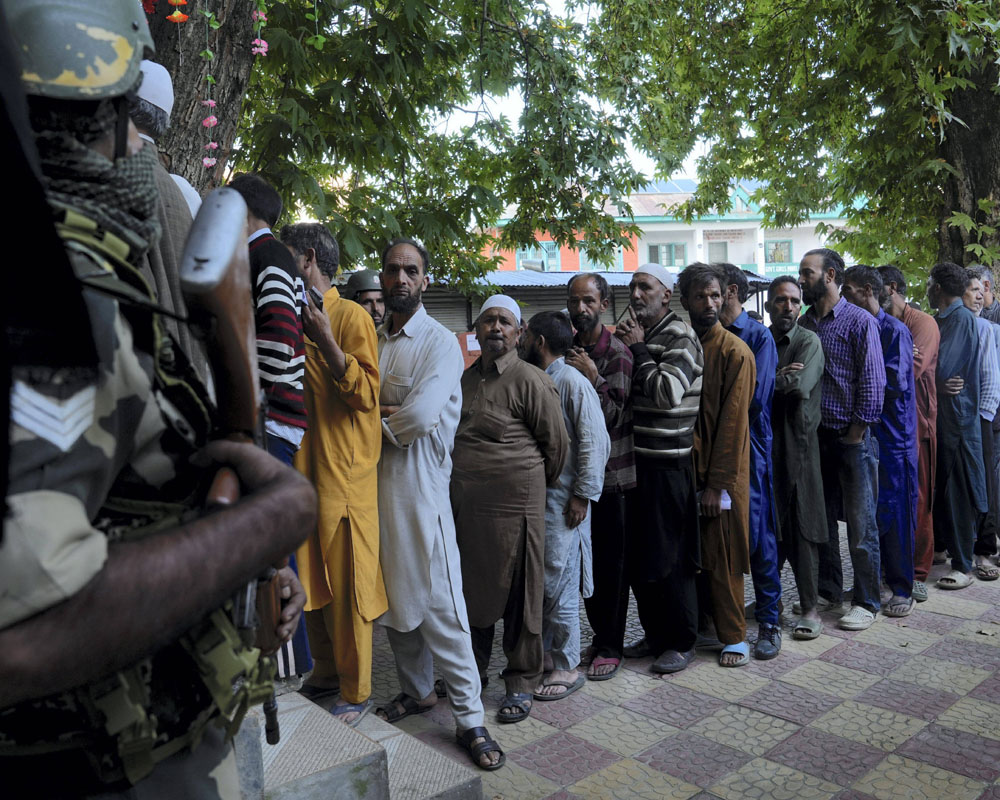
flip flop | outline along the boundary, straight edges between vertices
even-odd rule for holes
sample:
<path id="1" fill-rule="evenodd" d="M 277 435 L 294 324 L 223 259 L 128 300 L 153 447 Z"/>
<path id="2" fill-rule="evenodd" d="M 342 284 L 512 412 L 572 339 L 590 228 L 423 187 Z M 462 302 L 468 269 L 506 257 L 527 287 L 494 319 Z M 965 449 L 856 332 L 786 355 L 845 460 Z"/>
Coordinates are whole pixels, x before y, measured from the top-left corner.
<path id="1" fill-rule="evenodd" d="M 335 717 L 339 717 L 349 713 L 361 712 L 353 721 L 343 723 L 351 727 L 356 727 L 373 706 L 374 702 L 371 697 L 361 703 L 336 706 L 330 709 L 330 713 Z"/>
<path id="2" fill-rule="evenodd" d="M 904 617 L 908 615 L 912 612 L 915 602 L 912 597 L 908 598 L 893 596 L 888 602 L 884 604 L 882 609 L 884 614 L 889 617 Z"/>
<path id="3" fill-rule="evenodd" d="M 560 694 L 550 695 L 540 694 L 537 692 L 533 692 L 533 699 L 541 701 L 552 701 L 562 699 L 575 692 L 585 684 L 587 679 L 585 675 L 578 675 L 577 680 L 572 683 L 564 681 L 553 681 L 543 682 L 542 686 L 561 686 L 566 687 L 566 691 Z"/>
<path id="4" fill-rule="evenodd" d="M 719 665 L 728 668 L 741 667 L 747 665 L 750 660 L 748 643 L 745 641 L 737 644 L 725 645 L 722 650 L 719 657 Z M 736 662 L 731 664 L 722 664 L 722 657 L 728 653 L 735 653 L 740 655 L 740 659 Z"/>
<path id="5" fill-rule="evenodd" d="M 977 578 L 981 581 L 993 581 L 1000 578 L 1000 569 L 999 569 L 991 564 L 983 564 L 982 563 L 974 565 L 974 571 Z"/>
<path id="6" fill-rule="evenodd" d="M 492 771 L 501 768 L 505 763 L 505 755 L 499 745 L 490 735 L 485 727 L 474 727 L 461 732 L 456 732 L 456 738 L 459 744 L 466 750 L 475 766 L 486 771 Z M 500 756 L 498 763 L 487 766 L 482 766 L 478 759 L 488 752 L 498 752 Z M 485 741 L 474 744 L 472 742 L 478 738 L 483 738 Z"/>
<path id="7" fill-rule="evenodd" d="M 589 669 L 586 675 L 587 679 L 593 681 L 604 681 L 609 680 L 615 676 L 621 668 L 622 664 L 622 659 L 613 657 L 602 657 L 598 656 L 593 658 L 591 662 L 590 668 L 610 665 L 614 664 L 614 671 L 599 675 L 595 674 L 591 674 Z"/>
<path id="8" fill-rule="evenodd" d="M 526 718 L 530 715 L 531 707 L 531 697 L 530 693 L 524 692 L 509 693 L 503 698 L 496 718 L 499 723 L 504 724 L 516 723 Z M 519 709 L 514 714 L 504 714 L 498 713 L 505 709 Z"/>
<path id="9" fill-rule="evenodd" d="M 435 706 L 420 706 L 417 700 L 403 693 L 399 693 L 391 702 L 389 705 L 380 707 L 376 709 L 376 715 L 384 714 L 386 716 L 380 718 L 389 723 L 394 723 L 411 715 L 422 714 L 431 710 Z M 403 711 L 400 711 L 396 704 L 402 705 Z"/>
<path id="10" fill-rule="evenodd" d="M 946 590 L 958 590 L 968 587 L 972 582 L 972 578 L 966 574 L 957 570 L 953 570 L 938 579 L 936 586 L 941 589 Z"/>
<path id="11" fill-rule="evenodd" d="M 800 618 L 795 624 L 792 635 L 793 639 L 800 640 L 809 640 L 816 639 L 822 633 L 823 625 L 822 621 L 803 618 Z"/>

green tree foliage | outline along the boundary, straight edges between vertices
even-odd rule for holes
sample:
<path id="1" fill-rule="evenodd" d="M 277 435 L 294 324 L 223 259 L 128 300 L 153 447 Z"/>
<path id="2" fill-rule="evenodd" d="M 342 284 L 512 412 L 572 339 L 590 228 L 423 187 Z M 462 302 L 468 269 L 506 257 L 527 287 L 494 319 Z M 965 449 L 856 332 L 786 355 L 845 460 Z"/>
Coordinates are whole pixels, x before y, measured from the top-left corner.
<path id="1" fill-rule="evenodd" d="M 623 0 L 605 5 L 588 36 L 593 85 L 610 105 L 639 112 L 627 120 L 627 130 L 639 146 L 657 158 L 659 174 L 670 175 L 700 139 L 712 147 L 699 161 L 699 191 L 681 210 L 691 217 L 728 204 L 728 189 L 733 178 L 757 178 L 767 182 L 753 197 L 763 204 L 767 223 L 779 227 L 803 222 L 808 211 L 844 207 L 851 231 L 830 231 L 833 240 L 860 262 L 896 262 L 916 278 L 937 260 L 1000 262 L 1000 99 L 998 95 L 998 6 L 995 0 L 703 0 Z"/>
<path id="2" fill-rule="evenodd" d="M 437 274 L 470 291 L 473 279 L 496 264 L 490 247 L 509 249 L 534 241 L 536 230 L 547 230 L 563 245 L 584 234 L 589 254 L 609 261 L 614 246 L 623 244 L 634 228 L 615 223 L 614 215 L 642 180 L 629 163 L 622 124 L 591 98 L 584 26 L 552 14 L 544 3 L 527 0 L 392 0 L 268 3 L 267 55 L 257 60 L 247 88 L 230 167 L 257 171 L 278 187 L 289 204 L 329 223 L 342 246 L 346 267 L 370 261 L 392 235 L 409 235 L 422 239 L 433 253 Z M 521 122 L 491 115 L 484 100 L 514 91 L 524 99 Z M 494 242 L 489 233 L 507 209 L 510 219 Z"/>

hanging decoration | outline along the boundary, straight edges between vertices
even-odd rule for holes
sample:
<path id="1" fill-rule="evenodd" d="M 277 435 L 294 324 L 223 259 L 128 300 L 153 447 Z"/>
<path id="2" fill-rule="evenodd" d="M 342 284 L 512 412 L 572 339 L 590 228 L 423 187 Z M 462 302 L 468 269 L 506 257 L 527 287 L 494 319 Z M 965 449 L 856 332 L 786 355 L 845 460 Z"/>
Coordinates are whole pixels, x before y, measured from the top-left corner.
<path id="1" fill-rule="evenodd" d="M 251 54 L 265 56 L 268 51 L 268 42 L 262 38 L 262 31 L 267 22 L 267 18 L 262 0 L 258 0 L 257 8 L 252 13 L 253 26 L 256 36 L 251 43 Z"/>
<path id="2" fill-rule="evenodd" d="M 190 16 L 182 12 L 181 12 L 179 7 L 182 6 L 187 5 L 187 0 L 168 0 L 168 4 L 174 7 L 174 11 L 166 17 L 167 21 L 178 24 L 187 21 Z"/>

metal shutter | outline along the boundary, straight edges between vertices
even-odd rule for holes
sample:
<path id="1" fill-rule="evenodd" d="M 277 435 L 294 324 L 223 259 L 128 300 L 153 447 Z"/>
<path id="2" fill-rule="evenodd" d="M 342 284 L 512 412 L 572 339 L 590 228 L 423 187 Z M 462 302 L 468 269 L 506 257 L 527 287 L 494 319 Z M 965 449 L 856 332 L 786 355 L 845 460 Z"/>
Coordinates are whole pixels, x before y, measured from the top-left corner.
<path id="1" fill-rule="evenodd" d="M 468 321 L 468 303 L 463 294 L 437 287 L 431 287 L 423 296 L 423 303 L 429 315 L 450 330 L 456 332 L 463 332 L 469 330 Z"/>

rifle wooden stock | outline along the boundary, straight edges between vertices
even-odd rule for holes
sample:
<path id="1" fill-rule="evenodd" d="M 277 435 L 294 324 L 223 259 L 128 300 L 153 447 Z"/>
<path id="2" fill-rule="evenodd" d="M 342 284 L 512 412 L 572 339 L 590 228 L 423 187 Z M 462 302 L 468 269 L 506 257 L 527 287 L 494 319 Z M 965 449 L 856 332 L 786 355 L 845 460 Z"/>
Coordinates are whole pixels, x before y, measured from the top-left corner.
<path id="1" fill-rule="evenodd" d="M 224 436 L 242 435 L 259 442 L 260 387 L 258 373 L 254 312 L 251 291 L 246 225 L 247 209 L 242 197 L 234 189 L 222 188 L 214 191 L 205 198 L 191 228 L 181 261 L 179 276 L 190 319 L 203 335 L 215 385 L 221 432 Z"/>

